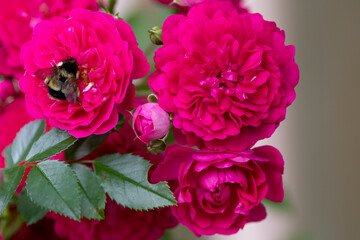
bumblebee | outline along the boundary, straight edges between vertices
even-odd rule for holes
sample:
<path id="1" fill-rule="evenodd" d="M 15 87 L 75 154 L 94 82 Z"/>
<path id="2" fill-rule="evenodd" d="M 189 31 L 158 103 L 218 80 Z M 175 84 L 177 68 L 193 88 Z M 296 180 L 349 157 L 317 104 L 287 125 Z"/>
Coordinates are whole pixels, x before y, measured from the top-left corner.
<path id="1" fill-rule="evenodd" d="M 39 69 L 39 70 L 35 72 L 35 76 L 44 79 L 44 86 L 48 86 L 48 91 L 49 97 L 55 100 L 67 100 L 70 104 L 74 104 L 78 99 L 79 94 L 79 90 L 76 84 L 76 81 L 79 77 L 79 68 L 77 63 L 75 59 L 70 57 L 65 60 L 50 68 L 43 69 Z"/>

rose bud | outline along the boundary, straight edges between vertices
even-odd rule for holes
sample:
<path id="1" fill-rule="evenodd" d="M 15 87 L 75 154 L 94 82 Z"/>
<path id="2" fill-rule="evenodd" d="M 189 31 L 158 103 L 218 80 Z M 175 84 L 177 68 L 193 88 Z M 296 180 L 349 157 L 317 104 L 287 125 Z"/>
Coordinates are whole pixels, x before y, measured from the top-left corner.
<path id="1" fill-rule="evenodd" d="M 156 103 L 147 103 L 139 106 L 136 110 L 133 116 L 133 129 L 137 137 L 143 142 L 147 144 L 151 141 L 158 139 L 165 136 L 168 132 L 170 127 L 170 119 L 169 114 L 165 111 Z"/>
<path id="2" fill-rule="evenodd" d="M 162 28 L 159 26 L 154 26 L 151 30 L 147 31 L 149 32 L 149 37 L 152 43 L 156 45 L 163 45 L 162 38 Z"/>

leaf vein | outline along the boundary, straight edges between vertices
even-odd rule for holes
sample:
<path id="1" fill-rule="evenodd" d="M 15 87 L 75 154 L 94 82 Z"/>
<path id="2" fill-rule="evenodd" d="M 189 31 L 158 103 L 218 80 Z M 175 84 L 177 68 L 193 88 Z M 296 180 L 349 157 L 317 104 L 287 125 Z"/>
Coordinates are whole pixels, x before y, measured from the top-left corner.
<path id="1" fill-rule="evenodd" d="M 167 200 L 173 203 L 175 203 L 174 200 L 171 199 L 155 191 L 148 187 L 141 184 L 119 172 L 114 170 L 110 167 L 101 163 L 97 162 L 97 164 L 102 165 L 104 169 L 112 174 L 113 174 L 131 183 L 136 186 L 144 189 Z M 126 189 L 125 186 L 124 189 Z"/>
<path id="2" fill-rule="evenodd" d="M 40 172 L 48 182 L 50 185 L 54 186 L 53 189 L 55 189 L 55 191 L 60 198 L 61 199 L 62 199 L 64 203 L 65 201 L 66 206 L 73 212 L 74 216 L 77 216 L 76 212 L 73 209 L 68 203 L 62 196 L 55 187 L 55 185 L 51 182 L 51 181 L 38 165 L 35 166 L 39 169 Z"/>

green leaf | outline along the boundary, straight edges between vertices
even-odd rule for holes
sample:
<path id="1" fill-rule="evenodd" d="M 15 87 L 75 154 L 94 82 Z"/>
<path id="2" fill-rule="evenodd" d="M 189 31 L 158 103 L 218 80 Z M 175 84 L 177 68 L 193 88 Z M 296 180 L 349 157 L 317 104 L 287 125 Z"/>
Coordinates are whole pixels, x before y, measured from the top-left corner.
<path id="1" fill-rule="evenodd" d="M 14 166 L 14 162 L 11 155 L 12 144 L 8 146 L 4 149 L 3 153 L 2 153 L 5 159 L 6 168 L 10 168 Z"/>
<path id="2" fill-rule="evenodd" d="M 27 157 L 27 162 L 35 162 L 44 160 L 49 158 L 65 150 L 77 141 L 77 138 L 72 136 L 66 131 L 57 128 L 53 129 L 40 137 L 34 144 L 31 149 Z"/>
<path id="3" fill-rule="evenodd" d="M 76 176 L 71 168 L 66 163 L 55 160 L 47 160 L 34 166 L 29 173 L 26 182 L 26 189 L 28 195 L 32 201 L 40 206 L 56 213 L 62 214 L 76 220 L 80 219 L 81 208 L 80 203 L 79 188 Z"/>
<path id="4" fill-rule="evenodd" d="M 108 135 L 109 134 L 103 134 L 101 135 L 90 135 L 89 137 L 85 138 L 78 139 L 78 141 L 67 149 L 65 152 L 65 156 L 67 161 L 71 161 L 79 159 L 88 155 L 92 152 L 105 140 Z"/>
<path id="5" fill-rule="evenodd" d="M 0 176 L 0 216 L 10 200 L 21 182 L 25 172 L 25 167 L 23 166 L 19 166 L 5 169 L 1 169 Z"/>
<path id="6" fill-rule="evenodd" d="M 79 164 L 72 164 L 71 166 L 75 172 L 79 181 L 80 188 L 81 208 L 81 216 L 90 219 L 103 219 L 104 217 L 103 212 L 105 207 L 106 199 L 106 195 L 104 190 L 100 184 L 98 177 L 91 169 L 83 165 Z"/>
<path id="7" fill-rule="evenodd" d="M 42 208 L 38 205 L 31 201 L 29 197 L 26 193 L 26 191 L 23 191 L 19 197 L 18 202 L 18 207 L 17 205 L 18 210 L 28 225 L 35 223 L 44 217 L 48 211 L 46 209 Z"/>
<path id="8" fill-rule="evenodd" d="M 291 211 L 295 208 L 294 207 L 290 198 L 288 194 L 286 194 L 286 190 L 285 188 L 285 193 L 283 201 L 279 203 L 280 202 L 274 202 L 265 198 L 262 201 L 266 208 L 272 208 L 280 211 L 287 212 Z"/>
<path id="9" fill-rule="evenodd" d="M 34 121 L 27 124 L 18 132 L 16 137 L 13 143 L 11 150 L 12 159 L 14 164 L 15 165 L 25 160 L 30 150 L 30 149 L 36 140 L 38 140 L 45 130 L 45 121 L 43 120 L 36 120 L 38 121 Z"/>
<path id="10" fill-rule="evenodd" d="M 102 185 L 110 197 L 120 204 L 131 209 L 141 210 L 145 210 L 167 206 L 173 205 L 177 204 L 166 182 L 162 182 L 155 184 L 150 184 L 147 179 L 148 168 L 152 165 L 141 157 L 128 154 L 113 154 L 111 155 L 106 155 L 94 161 L 95 173 L 103 179 Z"/>

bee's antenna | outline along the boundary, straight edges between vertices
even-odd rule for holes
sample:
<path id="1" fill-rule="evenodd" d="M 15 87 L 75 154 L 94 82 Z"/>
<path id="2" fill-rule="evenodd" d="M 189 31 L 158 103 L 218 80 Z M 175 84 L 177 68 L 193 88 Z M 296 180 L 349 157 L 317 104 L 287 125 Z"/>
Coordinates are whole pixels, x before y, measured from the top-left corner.
<path id="1" fill-rule="evenodd" d="M 87 109 L 87 108 L 83 106 L 81 102 L 80 103 L 79 99 L 76 99 L 76 100 L 80 105 L 83 109 Z"/>

